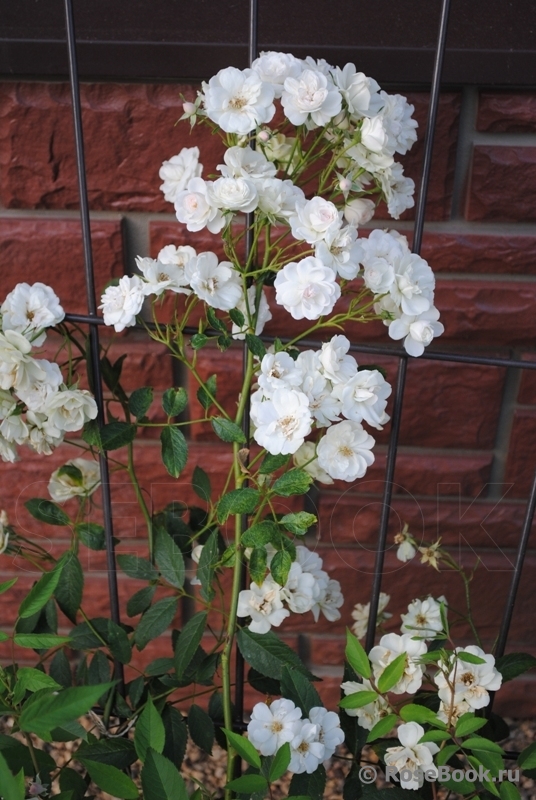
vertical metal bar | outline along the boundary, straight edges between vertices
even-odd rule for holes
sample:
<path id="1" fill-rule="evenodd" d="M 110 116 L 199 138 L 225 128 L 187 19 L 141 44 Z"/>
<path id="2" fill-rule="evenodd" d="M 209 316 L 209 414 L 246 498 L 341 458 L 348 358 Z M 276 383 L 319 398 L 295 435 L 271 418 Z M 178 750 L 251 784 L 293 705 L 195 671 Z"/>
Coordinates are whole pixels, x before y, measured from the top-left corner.
<path id="1" fill-rule="evenodd" d="M 88 196 L 87 189 L 82 121 L 76 47 L 76 40 L 72 0 L 65 0 L 65 14 L 73 117 L 80 204 L 88 314 L 92 317 L 97 317 L 97 309 L 93 263 Z M 106 540 L 106 556 L 111 618 L 115 623 L 120 624 L 120 616 L 112 516 L 108 461 L 105 453 L 100 453 L 101 484 L 104 524 Z M 98 421 L 101 426 L 104 422 L 104 404 L 100 364 L 99 332 L 97 323 L 89 323 L 89 334 L 93 390 L 98 408 Z M 123 685 L 123 668 L 120 662 L 115 662 L 115 675 Z"/>
<path id="2" fill-rule="evenodd" d="M 386 471 L 373 580 L 372 592 L 369 609 L 369 616 L 365 646 L 368 651 L 373 647 L 374 643 L 389 520 L 401 417 L 407 367 L 407 359 L 404 355 L 400 361 L 397 379 L 391 431 L 387 456 Z M 431 163 L 443 63 L 444 59 L 450 4 L 450 0 L 442 0 L 438 38 L 431 89 L 430 102 L 424 147 L 423 167 L 419 192 L 417 200 L 412 251 L 420 254 Z"/>

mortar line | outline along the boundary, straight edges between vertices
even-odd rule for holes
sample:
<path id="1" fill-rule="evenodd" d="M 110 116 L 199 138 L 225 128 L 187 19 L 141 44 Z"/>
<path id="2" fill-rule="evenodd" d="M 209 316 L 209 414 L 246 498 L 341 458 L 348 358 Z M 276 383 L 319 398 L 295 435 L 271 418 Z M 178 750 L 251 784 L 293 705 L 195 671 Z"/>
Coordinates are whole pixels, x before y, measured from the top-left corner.
<path id="1" fill-rule="evenodd" d="M 488 482 L 489 487 L 488 500 L 500 499 L 501 487 L 505 482 L 505 476 L 506 464 L 508 456 L 515 409 L 521 381 L 522 369 L 509 367 L 506 371 L 503 395 L 497 423 L 497 430 L 493 452 L 493 457 Z"/>
<path id="2" fill-rule="evenodd" d="M 459 128 L 451 206 L 451 219 L 463 219 L 463 213 L 465 201 L 465 195 L 469 180 L 472 160 L 473 141 L 474 137 L 478 107 L 478 89 L 472 85 L 462 88 L 462 98 L 459 122 Z"/>

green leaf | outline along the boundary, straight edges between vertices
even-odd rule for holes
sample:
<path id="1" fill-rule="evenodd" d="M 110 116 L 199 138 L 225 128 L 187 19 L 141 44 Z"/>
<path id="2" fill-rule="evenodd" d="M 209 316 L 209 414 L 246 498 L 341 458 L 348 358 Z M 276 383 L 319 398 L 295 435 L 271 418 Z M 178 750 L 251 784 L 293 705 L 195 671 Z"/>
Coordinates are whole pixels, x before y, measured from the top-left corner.
<path id="1" fill-rule="evenodd" d="M 126 610 L 129 617 L 137 616 L 147 610 L 150 606 L 156 590 L 156 588 L 153 584 L 152 586 L 147 586 L 141 589 L 137 592 L 128 600 Z"/>
<path id="2" fill-rule="evenodd" d="M 519 789 L 512 783 L 508 781 L 502 781 L 500 784 L 499 789 L 501 800 L 520 800 L 521 796 Z"/>
<path id="3" fill-rule="evenodd" d="M 261 547 L 254 547 L 251 552 L 249 560 L 249 570 L 250 576 L 255 583 L 260 586 L 264 580 L 267 568 L 267 549 L 263 546 Z"/>
<path id="4" fill-rule="evenodd" d="M 292 565 L 292 558 L 288 552 L 281 550 L 274 555 L 270 565 L 270 570 L 273 578 L 280 586 L 284 586 L 287 581 L 290 569 Z"/>
<path id="5" fill-rule="evenodd" d="M 156 529 L 155 542 L 155 560 L 164 579 L 172 586 L 179 589 L 183 587 L 185 578 L 185 567 L 183 555 L 169 534 L 162 528 Z"/>
<path id="6" fill-rule="evenodd" d="M 511 653 L 501 657 L 496 660 L 495 667 L 501 674 L 503 679 L 503 683 L 511 680 L 527 671 L 536 667 L 536 658 L 530 654 L 524 653 Z"/>
<path id="7" fill-rule="evenodd" d="M 229 315 L 233 323 L 239 327 L 240 329 L 244 328 L 245 324 L 245 318 L 243 313 L 239 309 L 235 308 L 228 311 Z"/>
<path id="8" fill-rule="evenodd" d="M 193 742 L 210 755 L 212 754 L 212 748 L 215 735 L 213 722 L 209 715 L 201 708 L 196 704 L 191 705 L 188 715 L 188 728 Z"/>
<path id="9" fill-rule="evenodd" d="M 198 612 L 185 624 L 177 640 L 175 647 L 175 656 L 174 660 L 177 676 L 180 681 L 183 678 L 201 642 L 205 629 L 207 618 L 207 612 Z"/>
<path id="10" fill-rule="evenodd" d="M 49 672 L 51 677 L 62 687 L 67 688 L 72 685 L 72 677 L 70 664 L 63 650 L 58 650 L 52 660 L 50 664 Z"/>
<path id="11" fill-rule="evenodd" d="M 312 707 L 321 707 L 323 704 L 317 691 L 310 681 L 301 673 L 294 668 L 284 666 L 282 670 L 281 685 L 281 694 L 286 698 L 292 700 L 297 707 L 301 708 L 304 717 L 307 717 Z"/>
<path id="12" fill-rule="evenodd" d="M 101 440 L 103 449 L 108 451 L 118 449 L 131 443 L 134 439 L 136 435 L 136 425 L 124 422 L 116 421 L 103 426 L 100 431 Z"/>
<path id="13" fill-rule="evenodd" d="M 83 475 L 80 469 L 73 464 L 65 463 L 58 471 L 58 477 L 65 476 L 69 477 L 71 481 L 80 486 L 83 484 Z"/>
<path id="14" fill-rule="evenodd" d="M 79 759 L 77 753 L 77 759 L 82 761 L 88 772 L 91 778 L 101 790 L 107 792 L 117 798 L 121 798 L 125 800 L 138 800 L 139 796 L 139 791 L 131 778 L 126 775 L 115 767 L 111 765 L 85 759 Z"/>
<path id="15" fill-rule="evenodd" d="M 11 579 L 0 584 L 0 594 L 2 594 L 8 590 L 17 582 L 18 578 L 16 577 Z"/>
<path id="16" fill-rule="evenodd" d="M 297 535 L 304 535 L 310 527 L 317 523 L 317 517 L 313 514 L 302 511 L 303 512 L 292 513 L 288 514 L 281 518 L 280 522 L 287 530 Z"/>
<path id="17" fill-rule="evenodd" d="M 88 711 L 97 700 L 112 687 L 112 682 L 95 686 L 84 686 L 68 688 L 54 694 L 47 694 L 36 696 L 34 702 L 25 704 L 19 719 L 19 725 L 21 730 L 35 733 L 42 738 L 46 738 L 49 731 L 64 724 L 77 719 Z"/>
<path id="18" fill-rule="evenodd" d="M 62 687 L 50 676 L 38 669 L 27 667 L 20 667 L 17 672 L 17 680 L 14 692 L 14 698 L 13 702 L 17 704 L 23 699 L 26 691 L 34 692 L 47 688 L 56 690 Z"/>
<path id="19" fill-rule="evenodd" d="M 371 690 L 362 690 L 348 695 L 342 698 L 339 703 L 339 707 L 346 709 L 353 709 L 362 707 L 371 703 L 378 699 L 378 694 Z"/>
<path id="20" fill-rule="evenodd" d="M 106 539 L 104 527 L 96 523 L 82 522 L 75 525 L 75 531 L 84 545 L 90 549 L 97 551 L 106 549 Z"/>
<path id="21" fill-rule="evenodd" d="M 164 633 L 171 624 L 177 612 L 178 604 L 178 599 L 174 597 L 168 597 L 162 599 L 146 611 L 141 618 L 135 633 L 134 638 L 138 650 L 143 650 L 149 642 Z"/>
<path id="22" fill-rule="evenodd" d="M 313 773 L 309 774 L 305 773 L 299 774 L 295 774 L 292 778 L 288 792 L 289 798 L 299 796 L 307 797 L 310 800 L 323 800 L 326 783 L 326 770 L 321 764 Z"/>
<path id="23" fill-rule="evenodd" d="M 194 350 L 198 350 L 203 348 L 208 342 L 210 338 L 206 334 L 202 333 L 195 333 L 192 337 L 190 342 L 191 346 Z"/>
<path id="24" fill-rule="evenodd" d="M 272 542 L 273 538 L 278 535 L 278 527 L 276 523 L 270 520 L 264 520 L 249 527 L 243 534 L 241 538 L 241 542 L 244 547 L 261 547 Z"/>
<path id="25" fill-rule="evenodd" d="M 213 403 L 212 397 L 216 397 L 217 379 L 216 375 L 212 375 L 207 380 L 204 386 L 201 386 L 197 391 L 197 398 L 202 407 L 207 411 Z"/>
<path id="26" fill-rule="evenodd" d="M 215 566 L 219 558 L 218 535 L 218 531 L 213 531 L 205 543 L 200 556 L 196 575 L 201 583 L 201 597 L 209 603 L 213 598 L 215 593 L 212 583 L 214 576 Z"/>
<path id="27" fill-rule="evenodd" d="M 274 756 L 270 766 L 268 779 L 270 783 L 277 780 L 282 777 L 287 770 L 290 763 L 291 757 L 290 744 L 287 742 L 281 746 Z"/>
<path id="28" fill-rule="evenodd" d="M 182 413 L 186 407 L 188 402 L 188 397 L 184 388 L 180 387 L 181 388 L 169 388 L 163 393 L 162 404 L 164 411 L 168 417 L 175 417 Z"/>
<path id="29" fill-rule="evenodd" d="M 257 774 L 247 774 L 233 780 L 226 784 L 225 789 L 230 789 L 237 793 L 250 795 L 257 792 L 265 792 L 268 787 L 268 782 L 264 776 Z"/>
<path id="30" fill-rule="evenodd" d="M 146 760 L 141 772 L 142 791 L 144 800 L 188 800 L 188 795 L 184 781 L 176 767 L 170 760 L 163 755 L 149 749 L 147 753 Z"/>
<path id="31" fill-rule="evenodd" d="M 214 309 L 210 306 L 206 306 L 206 314 L 207 320 L 209 324 L 213 330 L 221 332 L 226 333 L 227 329 L 223 321 L 219 319 Z"/>
<path id="32" fill-rule="evenodd" d="M 281 468 L 287 464 L 290 458 L 290 455 L 286 455 L 280 454 L 274 455 L 267 453 L 259 469 L 259 474 L 270 474 Z"/>
<path id="33" fill-rule="evenodd" d="M 161 443 L 161 450 L 162 460 L 167 471 L 172 477 L 177 478 L 186 466 L 188 455 L 188 446 L 185 438 L 183 434 L 178 428 L 170 426 L 162 429 L 160 437 Z"/>
<path id="34" fill-rule="evenodd" d="M 181 714 L 173 706 L 169 704 L 165 706 L 162 716 L 165 729 L 165 743 L 163 753 L 164 756 L 174 763 L 177 768 L 180 768 L 186 750 L 188 735 L 188 729 Z"/>
<path id="35" fill-rule="evenodd" d="M 393 714 L 389 714 L 378 721 L 369 732 L 366 741 L 368 743 L 372 742 L 387 735 L 397 722 L 397 715 Z"/>
<path id="36" fill-rule="evenodd" d="M 206 502 L 210 502 L 211 496 L 211 484 L 210 479 L 206 472 L 201 467 L 197 466 L 194 469 L 192 481 L 192 487 L 198 496 Z"/>
<path id="37" fill-rule="evenodd" d="M 402 653 L 389 663 L 377 681 L 378 688 L 381 693 L 385 693 L 392 689 L 398 682 L 404 673 L 406 665 L 407 655 L 406 653 Z"/>
<path id="38" fill-rule="evenodd" d="M 82 800 L 86 795 L 87 787 L 86 783 L 80 774 L 69 768 L 63 768 L 59 775 L 59 782 L 62 795 L 66 796 L 70 793 L 72 800 Z"/>
<path id="39" fill-rule="evenodd" d="M 12 736 L 0 734 L 0 751 L 5 760 L 10 771 L 15 775 L 22 769 L 26 776 L 35 776 L 35 768 L 29 748 L 24 745 Z M 56 768 L 56 764 L 49 754 L 35 747 L 34 752 L 34 756 L 38 764 L 39 770 L 43 772 L 50 772 Z M 2 785 L 0 782 L 0 789 Z"/>
<path id="40" fill-rule="evenodd" d="M 25 507 L 33 517 L 39 521 L 56 526 L 66 526 L 70 524 L 70 518 L 58 505 L 46 499 L 38 498 L 33 498 L 25 502 Z"/>
<path id="41" fill-rule="evenodd" d="M 24 780 L 23 776 L 24 774 L 22 770 L 16 776 L 12 774 L 2 753 L 0 753 L 0 783 L 3 800 L 24 800 L 25 794 Z"/>
<path id="42" fill-rule="evenodd" d="M 165 741 L 165 730 L 163 722 L 158 712 L 155 707 L 151 697 L 149 694 L 145 707 L 139 717 L 135 727 L 134 744 L 139 759 L 144 763 L 149 746 L 158 753 L 162 753 Z"/>
<path id="43" fill-rule="evenodd" d="M 217 517 L 220 524 L 224 523 L 231 514 L 248 514 L 253 513 L 260 499 L 260 492 L 252 488 L 240 488 L 229 492 L 221 497 L 217 507 Z"/>
<path id="44" fill-rule="evenodd" d="M 118 738 L 112 739 L 106 738 L 102 738 L 90 744 L 83 742 L 77 751 L 77 760 L 87 759 L 97 762 L 111 765 L 121 770 L 126 769 L 137 759 L 137 756 L 134 744 L 131 740 L 123 738 Z"/>
<path id="45" fill-rule="evenodd" d="M 276 479 L 272 487 L 273 493 L 279 496 L 288 497 L 294 495 L 306 494 L 313 481 L 312 476 L 304 470 L 299 468 L 293 468 Z"/>
<path id="46" fill-rule="evenodd" d="M 371 675 L 371 666 L 367 654 L 355 635 L 348 629 L 346 631 L 346 642 L 345 655 L 346 659 L 356 674 L 368 680 Z"/>
<path id="47" fill-rule="evenodd" d="M 451 735 L 445 731 L 439 730 L 429 730 L 423 735 L 419 741 L 420 743 L 429 742 L 439 742 L 446 741 L 451 739 Z"/>
<path id="48" fill-rule="evenodd" d="M 430 709 L 425 706 L 416 704 L 408 704 L 400 709 L 399 713 L 402 719 L 406 722 L 412 721 L 425 724 L 427 723 L 442 729 L 446 729 L 446 725 L 442 721 L 438 720 L 437 715 Z"/>
<path id="49" fill-rule="evenodd" d="M 258 752 L 248 739 L 223 727 L 222 729 L 229 743 L 238 754 L 243 759 L 252 766 L 261 769 L 261 761 Z"/>
<path id="50" fill-rule="evenodd" d="M 245 339 L 247 347 L 255 356 L 262 360 L 266 354 L 266 349 L 264 344 L 261 339 L 257 336 L 250 333 L 245 333 Z"/>
<path id="51" fill-rule="evenodd" d="M 475 717 L 474 713 L 471 712 L 467 712 L 460 717 L 456 725 L 455 734 L 458 737 L 462 737 L 474 732 L 486 725 L 487 720 L 482 718 Z"/>
<path id="52" fill-rule="evenodd" d="M 133 391 L 129 399 L 129 408 L 131 413 L 138 419 L 144 418 L 153 400 L 153 389 L 150 387 L 140 387 Z"/>
<path id="53" fill-rule="evenodd" d="M 61 579 L 55 589 L 54 594 L 60 608 L 70 621 L 75 623 L 78 610 L 81 605 L 84 585 L 84 577 L 82 568 L 79 560 L 74 553 L 69 553 L 63 564 L 61 572 Z"/>
<path id="54" fill-rule="evenodd" d="M 480 736 L 475 736 L 465 740 L 462 747 L 472 750 L 484 751 L 504 755 L 504 750 L 496 743 L 490 740 Z"/>
<path id="55" fill-rule="evenodd" d="M 295 652 L 283 642 L 271 631 L 265 634 L 258 634 L 251 631 L 247 628 L 240 628 L 237 633 L 237 644 L 246 661 L 255 669 L 262 674 L 277 680 L 281 680 L 285 666 L 295 669 L 311 679 L 315 678 L 304 666 Z"/>
<path id="56" fill-rule="evenodd" d="M 518 765 L 525 770 L 533 769 L 536 768 L 536 742 L 523 749 L 518 759 Z"/>
<path id="57" fill-rule="evenodd" d="M 83 427 L 82 432 L 82 439 L 89 445 L 101 449 L 102 447 L 99 424 L 97 420 L 93 419 L 86 422 Z"/>
<path id="58" fill-rule="evenodd" d="M 475 664 L 486 664 L 485 660 L 480 657 L 468 652 L 464 651 L 457 652 L 457 658 L 465 662 Z"/>
<path id="59" fill-rule="evenodd" d="M 133 555 L 117 555 L 117 562 L 121 568 L 129 577 L 141 580 L 152 581 L 158 579 L 158 573 L 150 561 L 139 556 Z"/>
<path id="60" fill-rule="evenodd" d="M 86 650 L 102 646 L 102 639 L 109 648 L 113 656 L 123 664 L 129 663 L 132 656 L 132 650 L 130 642 L 124 629 L 109 618 L 92 618 L 90 627 L 88 623 L 84 622 L 75 627 L 70 633 L 73 649 Z M 93 629 L 97 632 L 97 636 Z"/>
<path id="61" fill-rule="evenodd" d="M 212 428 L 218 437 L 225 442 L 229 442 L 246 443 L 246 438 L 240 426 L 230 420 L 220 417 L 214 417 L 211 421 Z"/>
<path id="62" fill-rule="evenodd" d="M 43 649 L 47 649 L 67 643 L 71 641 L 70 637 L 66 636 L 61 636 L 53 634 L 38 634 L 31 633 L 27 634 L 14 634 L 14 642 L 19 646 L 38 650 Z"/>
<path id="63" fill-rule="evenodd" d="M 54 592 L 57 586 L 62 573 L 62 569 L 65 565 L 65 561 L 60 561 L 51 571 L 45 572 L 42 576 L 32 588 L 19 607 L 19 616 L 24 619 L 29 617 L 42 609 L 46 604 Z"/>
<path id="64" fill-rule="evenodd" d="M 456 744 L 446 746 L 436 754 L 435 759 L 436 763 L 440 766 L 445 765 L 454 754 L 458 752 L 459 748 L 460 747 Z"/>

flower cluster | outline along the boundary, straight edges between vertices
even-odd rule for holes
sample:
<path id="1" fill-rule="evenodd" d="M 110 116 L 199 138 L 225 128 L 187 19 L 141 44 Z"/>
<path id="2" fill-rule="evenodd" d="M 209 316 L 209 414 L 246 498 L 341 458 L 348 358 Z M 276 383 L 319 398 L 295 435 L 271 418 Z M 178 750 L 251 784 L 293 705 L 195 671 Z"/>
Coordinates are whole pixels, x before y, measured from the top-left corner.
<path id="1" fill-rule="evenodd" d="M 97 406 L 90 392 L 66 385 L 60 368 L 55 362 L 32 357 L 32 349 L 45 343 L 47 329 L 60 323 L 65 315 L 57 297 L 51 288 L 41 283 L 30 284 L 20 283 L 8 294 L 0 308 L 1 321 L 0 332 L 0 456 L 3 461 L 14 462 L 17 458 L 16 445 L 26 444 L 39 453 L 48 455 L 61 443 L 66 432 L 81 430 L 85 422 L 97 416 Z"/>
<path id="2" fill-rule="evenodd" d="M 254 706 L 247 729 L 250 742 L 265 756 L 273 756 L 285 742 L 290 744 L 291 759 L 288 769 L 297 774 L 314 772 L 321 763 L 332 756 L 337 746 L 344 742 L 344 734 L 340 727 L 339 715 L 320 706 L 311 708 L 308 717 L 302 718 L 302 711 L 289 699 L 282 698 L 272 702 L 270 706 L 265 703 L 259 703 Z"/>
<path id="3" fill-rule="evenodd" d="M 479 646 L 469 646 L 464 648 L 457 648 L 450 659 L 434 677 L 441 703 L 438 717 L 446 722 L 455 721 L 466 712 L 482 708 L 488 705 L 490 701 L 489 691 L 497 691 L 502 685 L 502 676 L 495 667 L 495 658 L 490 654 L 486 654 Z M 472 657 L 479 664 L 468 660 Z"/>
<path id="4" fill-rule="evenodd" d="M 391 387 L 377 369 L 359 368 L 355 359 L 348 352 L 351 343 L 345 336 L 336 335 L 318 351 L 307 350 L 300 353 L 295 360 L 286 352 L 267 353 L 261 361 L 257 377 L 258 389 L 251 395 L 251 417 L 255 425 L 254 440 L 272 454 L 295 454 L 295 462 L 321 482 L 330 483 L 335 479 L 350 481 L 363 476 L 374 460 L 371 450 L 376 441 L 363 429 L 362 421 L 379 430 L 390 419 L 385 410 Z M 315 448 L 313 444 L 303 442 L 314 426 L 319 429 L 327 429 Z"/>
<path id="5" fill-rule="evenodd" d="M 339 609 L 344 602 L 339 581 L 329 578 L 328 573 L 323 570 L 323 561 L 319 555 L 300 545 L 296 549 L 296 559 L 291 565 L 287 580 L 283 586 L 276 582 L 269 570 L 261 585 L 251 582 L 249 590 L 242 590 L 239 595 L 237 615 L 241 617 L 250 617 L 249 629 L 256 633 L 267 633 L 272 626 L 277 627 L 293 612 L 301 614 L 311 611 L 317 622 L 321 611 L 328 621 L 334 621 L 340 618 Z M 276 551 L 268 545 L 268 567 Z"/>

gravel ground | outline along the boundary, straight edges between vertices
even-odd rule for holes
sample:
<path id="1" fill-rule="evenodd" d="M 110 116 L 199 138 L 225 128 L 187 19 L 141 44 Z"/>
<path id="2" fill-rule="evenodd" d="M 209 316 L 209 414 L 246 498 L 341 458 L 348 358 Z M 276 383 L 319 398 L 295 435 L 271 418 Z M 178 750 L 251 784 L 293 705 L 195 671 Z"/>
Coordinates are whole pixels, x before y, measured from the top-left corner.
<path id="1" fill-rule="evenodd" d="M 225 782 L 225 753 L 218 745 L 214 746 L 213 755 L 209 756 L 194 745 L 189 743 L 183 765 L 183 775 L 187 781 L 189 792 L 193 792 L 197 785 L 196 781 L 205 785 L 214 798 L 222 797 L 221 787 Z M 348 762 L 344 757 L 344 749 L 340 748 L 340 758 L 334 758 L 326 763 L 328 778 L 325 795 L 330 800 L 342 800 L 342 790 L 344 779 L 349 767 Z M 536 740 L 536 721 L 520 720 L 509 720 L 511 736 L 503 746 L 506 750 L 520 751 Z M 45 743 L 32 736 L 37 747 L 47 750 L 55 760 L 59 767 L 71 759 L 75 747 L 72 742 L 56 746 Z M 536 780 L 521 776 L 519 787 L 524 800 L 536 800 Z M 284 778 L 274 784 L 271 800 L 278 800 L 288 795 L 289 778 Z M 117 800 L 112 796 L 97 789 L 93 789 L 93 796 L 99 800 Z M 377 759 L 374 753 L 367 749 L 364 753 L 366 760 L 375 763 Z M 10 733 L 11 722 L 7 720 L 0 724 L 1 732 Z M 132 777 L 139 784 L 137 764 L 133 766 Z M 88 718 L 85 726 L 89 729 L 93 726 Z M 513 762 L 507 762 L 507 767 L 513 768 Z M 381 778 L 377 785 L 383 785 Z"/>

